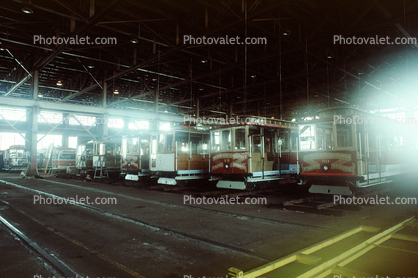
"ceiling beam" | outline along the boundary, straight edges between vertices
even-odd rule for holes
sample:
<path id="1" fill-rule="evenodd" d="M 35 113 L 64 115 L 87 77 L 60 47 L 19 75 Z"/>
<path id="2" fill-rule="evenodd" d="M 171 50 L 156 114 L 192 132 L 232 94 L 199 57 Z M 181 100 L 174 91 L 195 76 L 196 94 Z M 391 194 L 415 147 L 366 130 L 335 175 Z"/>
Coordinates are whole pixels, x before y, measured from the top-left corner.
<path id="1" fill-rule="evenodd" d="M 71 37 L 80 36 L 84 35 L 89 29 L 93 27 L 104 17 L 114 10 L 118 6 L 124 2 L 126 0 L 113 0 L 110 4 L 98 13 L 91 18 L 86 25 L 83 26 L 79 29 L 73 33 Z M 64 44 L 60 45 L 57 49 L 47 56 L 41 60 L 37 62 L 34 66 L 34 70 L 39 70 L 46 66 L 48 64 L 55 58 L 59 55 L 67 48 L 68 44 L 64 43 Z"/>
<path id="2" fill-rule="evenodd" d="M 378 1 L 380 0 L 374 0 L 374 2 L 382 13 L 388 18 L 391 19 L 393 19 L 393 17 L 391 13 Z M 407 38 L 412 39 L 411 35 L 397 22 L 398 23 L 394 23 L 394 26 L 400 30 L 402 34 L 404 34 Z M 418 44 L 413 44 L 413 45 L 416 49 L 418 46 Z M 415 40 L 416 42 L 416 38 L 414 38 Z"/>
<path id="3" fill-rule="evenodd" d="M 30 108 L 36 106 L 43 110 L 56 111 L 62 112 L 77 113 L 85 115 L 96 116 L 102 116 L 103 114 L 107 114 L 112 117 L 127 118 L 150 120 L 156 119 L 164 121 L 179 122 L 183 122 L 183 117 L 175 115 L 163 113 L 155 113 L 149 110 L 129 109 L 117 109 L 105 108 L 98 106 L 91 106 L 61 103 L 38 100 L 37 101 L 33 100 L 19 98 L 19 99 L 11 97 L 0 97 L 0 102 L 2 106 L 25 107 Z M 130 117 L 127 115 L 135 115 Z"/>

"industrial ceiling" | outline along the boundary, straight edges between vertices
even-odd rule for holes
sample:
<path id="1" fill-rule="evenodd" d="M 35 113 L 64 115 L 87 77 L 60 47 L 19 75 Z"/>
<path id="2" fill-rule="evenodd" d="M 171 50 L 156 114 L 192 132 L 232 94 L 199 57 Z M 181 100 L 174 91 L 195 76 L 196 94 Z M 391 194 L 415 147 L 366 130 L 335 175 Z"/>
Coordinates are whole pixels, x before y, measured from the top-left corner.
<path id="1" fill-rule="evenodd" d="M 400 106 L 416 102 L 414 91 L 417 85 L 417 43 L 401 44 L 346 44 L 334 43 L 335 37 L 346 38 L 361 38 L 389 37 L 391 42 L 398 38 L 415 38 L 418 31 L 418 1 L 338 1 L 216 0 L 176 1 L 172 0 L 114 1 L 77 0 L 73 1 L 55 0 L 2 0 L 0 6 L 0 96 L 16 99 L 17 105 L 20 98 L 31 99 L 33 95 L 31 91 L 34 72 L 39 71 L 39 101 L 55 103 L 76 104 L 90 106 L 103 106 L 103 91 L 107 85 L 106 108 L 125 109 L 184 115 L 221 116 L 226 114 L 272 116 L 288 119 L 309 115 L 322 108 L 337 106 L 354 106 L 369 110 Z M 184 36 L 203 37 L 240 37 L 267 38 L 267 44 L 250 45 L 200 44 L 185 43 Z M 101 38 L 116 38 L 117 43 L 97 45 L 53 44 L 34 42 L 35 37 L 54 38 L 80 37 Z"/>

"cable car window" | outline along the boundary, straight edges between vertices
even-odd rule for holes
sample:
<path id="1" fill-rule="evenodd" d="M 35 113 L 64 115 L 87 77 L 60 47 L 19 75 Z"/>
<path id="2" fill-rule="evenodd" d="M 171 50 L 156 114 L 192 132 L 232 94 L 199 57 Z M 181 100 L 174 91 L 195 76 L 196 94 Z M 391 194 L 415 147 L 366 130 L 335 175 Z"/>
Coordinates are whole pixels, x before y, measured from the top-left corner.
<path id="1" fill-rule="evenodd" d="M 222 130 L 221 150 L 223 151 L 227 151 L 231 150 L 231 131 L 229 130 Z"/>
<path id="2" fill-rule="evenodd" d="M 156 154 L 157 152 L 156 153 L 157 147 L 157 135 L 152 135 L 151 144 L 151 152 L 152 154 Z"/>
<path id="3" fill-rule="evenodd" d="M 291 132 L 291 141 L 292 151 L 296 152 L 298 149 L 298 137 L 299 137 L 297 132 Z"/>
<path id="4" fill-rule="evenodd" d="M 166 141 L 166 152 L 169 153 L 173 152 L 173 142 L 174 134 L 167 134 Z"/>
<path id="5" fill-rule="evenodd" d="M 264 152 L 267 153 L 271 153 L 272 155 L 274 148 L 275 130 L 269 130 L 265 129 L 264 133 Z"/>
<path id="6" fill-rule="evenodd" d="M 270 139 L 272 138 L 264 137 L 264 152 L 267 153 L 272 153 L 272 147 L 271 140 Z"/>
<path id="7" fill-rule="evenodd" d="M 159 134 L 158 142 L 157 147 L 157 153 L 164 153 L 164 145 L 165 143 L 164 136 L 165 138 L 164 134 Z"/>
<path id="8" fill-rule="evenodd" d="M 181 132 L 177 132 L 176 135 L 176 139 L 178 150 L 177 148 L 177 153 L 180 154 L 189 154 L 189 133 Z"/>
<path id="9" fill-rule="evenodd" d="M 353 142 L 352 137 L 353 139 L 352 132 L 352 126 L 350 125 L 340 124 L 336 124 L 337 140 L 337 146 L 342 148 L 353 147 Z"/>
<path id="10" fill-rule="evenodd" d="M 389 143 L 390 147 L 397 149 L 402 148 L 404 145 L 404 138 L 401 136 L 395 136 L 391 137 L 391 142 Z"/>
<path id="11" fill-rule="evenodd" d="M 147 141 L 145 145 L 145 142 L 141 144 L 140 153 L 141 156 L 145 155 L 148 156 L 149 154 L 149 146 Z"/>
<path id="12" fill-rule="evenodd" d="M 75 154 L 60 154 L 59 157 L 59 159 L 75 159 Z"/>
<path id="13" fill-rule="evenodd" d="M 246 150 L 246 142 L 245 129 L 243 128 L 238 128 L 236 129 L 235 130 L 235 142 L 234 149 L 237 150 Z"/>
<path id="14" fill-rule="evenodd" d="M 209 138 L 209 134 L 205 134 L 202 136 L 202 140 L 203 141 L 199 142 L 198 151 L 199 154 L 209 154 L 208 147 Z"/>
<path id="15" fill-rule="evenodd" d="M 211 150 L 214 152 L 220 151 L 220 132 L 218 131 L 212 131 L 211 134 Z"/>
<path id="16" fill-rule="evenodd" d="M 277 151 L 279 148 L 283 152 L 289 151 L 289 131 L 281 131 L 279 135 L 279 139 L 277 140 L 281 140 L 281 144 L 280 145 L 278 141 L 278 146 Z M 297 140 L 297 137 L 296 138 Z"/>
<path id="17" fill-rule="evenodd" d="M 200 146 L 202 139 L 202 135 L 200 134 L 196 134 L 192 133 L 190 134 L 191 152 L 193 154 L 200 154 Z"/>
<path id="18" fill-rule="evenodd" d="M 327 125 L 329 124 L 325 125 L 317 125 L 317 144 L 318 150 L 321 150 L 328 151 L 332 149 L 332 142 L 331 138 L 332 130 L 332 126 L 331 124 Z"/>
<path id="19" fill-rule="evenodd" d="M 314 125 L 303 125 L 299 127 L 300 135 L 300 150 L 314 150 L 315 148 L 315 129 Z"/>
<path id="20" fill-rule="evenodd" d="M 139 140 L 138 138 L 123 138 L 122 143 L 122 150 L 124 155 L 130 154 L 128 155 L 134 155 L 138 154 Z"/>
<path id="21" fill-rule="evenodd" d="M 261 136 L 259 135 L 254 135 L 252 136 L 253 140 L 253 144 L 252 151 L 253 153 L 257 152 L 261 152 Z"/>
<path id="22" fill-rule="evenodd" d="M 115 148 L 114 144 L 107 144 L 106 147 L 106 155 L 114 155 L 114 152 L 117 152 L 116 148 L 115 150 L 116 146 Z"/>

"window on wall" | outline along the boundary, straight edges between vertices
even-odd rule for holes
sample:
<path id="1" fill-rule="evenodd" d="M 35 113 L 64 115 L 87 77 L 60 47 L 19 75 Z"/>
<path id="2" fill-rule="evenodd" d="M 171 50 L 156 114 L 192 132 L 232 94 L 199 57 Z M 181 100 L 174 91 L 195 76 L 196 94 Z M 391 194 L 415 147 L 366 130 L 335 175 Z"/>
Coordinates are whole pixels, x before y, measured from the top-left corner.
<path id="1" fill-rule="evenodd" d="M 25 139 L 17 133 L 11 133 L 4 132 L 0 133 L 0 148 L 1 150 L 5 150 L 9 148 L 10 146 L 15 145 L 25 145 Z M 25 137 L 25 134 L 21 134 L 24 135 Z"/>
<path id="2" fill-rule="evenodd" d="M 3 107 L 0 107 L 0 115 L 2 115 L 2 117 L 0 117 L 1 121 L 4 118 L 8 120 L 17 121 L 26 121 L 26 110 L 24 109 L 19 109 Z"/>
<path id="3" fill-rule="evenodd" d="M 111 128 L 123 128 L 124 126 L 124 120 L 115 118 L 109 118 L 108 121 L 108 127 Z"/>
<path id="4" fill-rule="evenodd" d="M 76 148 L 77 146 L 77 137 L 69 137 L 68 142 L 68 147 L 72 148 Z"/>
<path id="5" fill-rule="evenodd" d="M 49 112 L 45 111 L 41 111 L 38 116 L 38 122 L 41 123 L 59 124 L 62 120 L 63 116 L 62 113 Z"/>
<path id="6" fill-rule="evenodd" d="M 37 147 L 37 149 L 47 148 L 48 147 L 52 144 L 55 146 L 61 146 L 62 144 L 62 135 L 46 135 L 45 138 L 44 135 L 45 134 L 38 134 L 38 140 L 39 140 L 43 137 L 44 137 L 41 141 L 38 142 Z"/>
<path id="7" fill-rule="evenodd" d="M 170 127 L 170 123 L 160 123 L 159 130 L 163 130 L 167 131 L 170 130 L 171 126 Z"/>
<path id="8" fill-rule="evenodd" d="M 135 121 L 133 122 L 129 122 L 128 128 L 131 129 L 149 129 L 149 122 L 147 121 Z"/>
<path id="9" fill-rule="evenodd" d="M 70 117 L 69 124 L 72 125 L 80 125 L 80 123 L 85 126 L 90 126 L 94 125 L 96 122 L 101 124 L 102 120 L 105 124 L 105 118 L 97 118 L 97 121 L 96 119 L 96 117 L 86 116 L 75 115 L 74 117 Z M 77 120 L 73 118 L 76 117 L 77 119 Z"/>

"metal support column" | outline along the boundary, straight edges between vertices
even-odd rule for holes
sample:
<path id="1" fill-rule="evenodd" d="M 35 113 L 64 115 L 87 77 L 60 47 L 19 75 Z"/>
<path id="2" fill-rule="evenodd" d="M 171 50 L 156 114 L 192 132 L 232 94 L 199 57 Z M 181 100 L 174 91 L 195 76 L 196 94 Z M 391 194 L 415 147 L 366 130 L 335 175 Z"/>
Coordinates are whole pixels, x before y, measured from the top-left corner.
<path id="1" fill-rule="evenodd" d="M 69 125 L 68 121 L 65 121 L 65 119 L 62 123 L 63 132 L 62 137 L 62 143 L 61 143 L 63 147 L 68 147 L 69 145 L 69 137 L 70 133 L 68 129 L 68 125 Z M 63 113 L 63 119 L 67 118 L 69 115 L 69 113 Z"/>
<path id="2" fill-rule="evenodd" d="M 28 120 L 29 132 L 30 142 L 30 168 L 29 166 L 26 172 L 26 175 L 37 175 L 37 146 L 38 124 L 38 119 L 39 109 L 36 105 L 32 109 L 30 116 Z"/>
<path id="3" fill-rule="evenodd" d="M 196 100 L 196 117 L 199 118 L 200 116 L 200 100 L 199 96 Z"/>
<path id="4" fill-rule="evenodd" d="M 36 101 L 38 99 L 39 89 L 39 71 L 37 70 L 35 70 L 33 76 L 33 86 L 32 90 L 33 96 L 32 94 L 32 99 Z"/>
<path id="5" fill-rule="evenodd" d="M 99 137 L 101 140 L 107 140 L 108 138 L 108 114 L 102 114 L 102 117 L 98 118 L 96 122 L 97 122 L 98 131 Z"/>
<path id="6" fill-rule="evenodd" d="M 107 104 L 107 82 L 104 82 L 103 86 L 102 95 L 102 102 L 103 108 L 106 108 Z"/>

